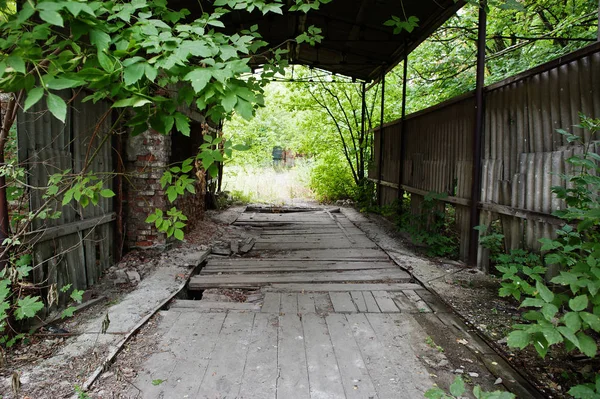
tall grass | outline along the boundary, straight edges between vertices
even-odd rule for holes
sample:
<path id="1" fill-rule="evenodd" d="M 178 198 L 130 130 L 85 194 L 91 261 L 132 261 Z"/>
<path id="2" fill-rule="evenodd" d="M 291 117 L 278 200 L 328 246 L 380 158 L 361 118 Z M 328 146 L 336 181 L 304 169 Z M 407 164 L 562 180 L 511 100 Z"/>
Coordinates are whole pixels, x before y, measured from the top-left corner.
<path id="1" fill-rule="evenodd" d="M 266 203 L 280 205 L 315 200 L 313 192 L 308 188 L 311 166 L 308 162 L 298 162 L 294 168 L 278 168 L 270 167 L 262 168 L 254 167 L 226 166 L 224 170 L 223 183 L 223 190 L 230 192 L 234 199 L 244 202 Z"/>

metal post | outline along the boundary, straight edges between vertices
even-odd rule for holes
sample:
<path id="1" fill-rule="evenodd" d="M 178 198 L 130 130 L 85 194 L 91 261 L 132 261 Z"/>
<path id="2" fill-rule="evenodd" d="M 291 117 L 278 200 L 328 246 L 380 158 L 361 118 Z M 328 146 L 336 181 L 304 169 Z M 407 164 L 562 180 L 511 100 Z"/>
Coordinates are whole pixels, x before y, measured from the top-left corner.
<path id="1" fill-rule="evenodd" d="M 475 127 L 473 137 L 473 164 L 470 218 L 470 233 L 469 256 L 469 263 L 473 265 L 477 263 L 477 258 L 479 233 L 475 228 L 479 223 L 479 203 L 481 192 L 481 165 L 482 145 L 484 125 L 484 83 L 487 15 L 486 14 L 486 0 L 480 0 L 477 52 L 476 86 L 475 97 L 475 106 L 476 110 L 475 123 Z"/>
<path id="2" fill-rule="evenodd" d="M 408 56 L 407 47 L 405 42 L 404 50 L 405 54 L 403 62 L 403 71 L 402 94 L 401 124 L 400 151 L 399 167 L 398 186 L 398 198 L 400 202 L 400 206 L 402 206 L 404 191 L 402 188 L 402 182 L 406 152 L 406 146 L 407 136 L 405 119 L 406 117 L 406 109 L 407 87 L 407 74 Z"/>
<path id="3" fill-rule="evenodd" d="M 378 177 L 378 204 L 381 205 L 382 203 L 382 194 L 381 196 L 382 188 L 381 184 L 383 175 L 382 164 L 383 166 L 383 155 L 384 133 L 383 125 L 384 123 L 384 117 L 385 95 L 385 69 L 382 73 L 381 81 L 382 86 L 381 91 L 381 111 L 379 131 L 380 140 L 379 147 L 379 154 Z"/>
<path id="4" fill-rule="evenodd" d="M 359 177 L 360 183 L 364 188 L 365 168 L 365 161 L 364 157 L 365 151 L 365 124 L 366 102 L 366 82 L 363 82 L 361 86 L 362 90 L 361 116 L 361 134 L 359 142 L 360 165 L 358 165 L 361 172 Z"/>

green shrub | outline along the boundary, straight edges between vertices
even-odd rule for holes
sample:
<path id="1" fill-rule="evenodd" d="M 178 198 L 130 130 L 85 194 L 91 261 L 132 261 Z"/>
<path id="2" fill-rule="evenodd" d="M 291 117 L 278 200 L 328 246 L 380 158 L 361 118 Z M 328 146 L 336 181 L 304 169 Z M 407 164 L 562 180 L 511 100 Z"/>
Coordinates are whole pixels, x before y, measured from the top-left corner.
<path id="1" fill-rule="evenodd" d="M 593 359 L 598 353 L 597 341 L 600 330 L 600 230 L 600 201 L 598 195 L 600 188 L 600 176 L 599 155 L 589 151 L 589 144 L 584 144 L 579 136 L 560 130 L 569 143 L 579 143 L 584 145 L 584 155 L 576 155 L 566 160 L 577 174 L 563 177 L 567 180 L 566 188 L 561 186 L 553 188 L 554 193 L 566 202 L 567 208 L 555 213 L 569 223 L 557 231 L 557 240 L 542 239 L 542 251 L 548 252 L 545 258 L 546 265 L 559 265 L 562 269 L 559 275 L 551 279 L 552 285 L 548 285 L 542 280 L 536 282 L 534 292 L 528 294 L 521 303 L 521 307 L 531 309 L 523 316 L 530 323 L 513 326 L 514 330 L 508 336 L 508 346 L 522 349 L 532 344 L 541 357 L 545 357 L 550 347 L 562 343 L 568 352 L 576 350 Z M 578 398 L 597 398 L 600 378 L 596 376 L 594 383 L 589 385 L 577 385 L 568 392 Z M 593 139 L 596 133 L 600 132 L 600 119 L 594 120 L 581 115 L 582 127 L 590 131 Z M 577 224 L 576 228 L 570 224 Z"/>
<path id="2" fill-rule="evenodd" d="M 310 177 L 310 187 L 319 201 L 324 202 L 331 202 L 343 199 L 354 199 L 357 192 L 357 188 L 347 161 L 336 153 L 329 152 L 317 160 L 312 169 Z"/>

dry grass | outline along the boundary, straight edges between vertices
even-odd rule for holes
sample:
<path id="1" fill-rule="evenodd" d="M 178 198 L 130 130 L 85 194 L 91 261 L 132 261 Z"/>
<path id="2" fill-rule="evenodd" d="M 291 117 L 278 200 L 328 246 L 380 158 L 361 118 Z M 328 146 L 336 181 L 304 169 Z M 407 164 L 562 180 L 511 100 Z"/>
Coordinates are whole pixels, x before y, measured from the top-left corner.
<path id="1" fill-rule="evenodd" d="M 301 164 L 293 168 L 275 169 L 273 167 L 263 168 L 244 168 L 236 166 L 226 167 L 223 180 L 223 190 L 230 192 L 234 199 L 247 203 L 253 202 L 275 204 L 289 204 L 310 201 L 314 201 L 314 196 L 307 184 L 310 171 L 310 166 L 306 164 Z"/>

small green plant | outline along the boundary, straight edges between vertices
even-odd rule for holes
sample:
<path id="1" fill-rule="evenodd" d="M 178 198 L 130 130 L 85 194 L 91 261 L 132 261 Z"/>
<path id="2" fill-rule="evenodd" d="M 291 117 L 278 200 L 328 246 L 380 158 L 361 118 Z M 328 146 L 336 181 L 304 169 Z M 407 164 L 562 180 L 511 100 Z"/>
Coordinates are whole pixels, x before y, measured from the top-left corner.
<path id="1" fill-rule="evenodd" d="M 430 399 L 458 399 L 463 397 L 466 392 L 465 382 L 461 376 L 457 376 L 449 388 L 449 393 L 438 387 L 432 388 L 425 392 L 425 398 Z M 503 391 L 486 392 L 482 390 L 480 386 L 478 385 L 473 388 L 473 396 L 477 399 L 516 399 L 515 395 L 509 392 Z"/>
<path id="2" fill-rule="evenodd" d="M 444 349 L 440 346 L 435 343 L 433 339 L 429 336 L 427 336 L 425 340 L 425 343 L 430 347 L 436 350 L 441 353 L 445 352 L 444 351 Z"/>
<path id="3" fill-rule="evenodd" d="M 75 384 L 74 390 L 77 395 L 77 399 L 90 399 L 90 397 L 80 386 L 76 385 Z"/>
<path id="4" fill-rule="evenodd" d="M 158 386 L 165 382 L 167 380 L 159 379 L 156 379 L 152 380 L 152 385 L 154 386 Z"/>
<path id="5" fill-rule="evenodd" d="M 536 290 L 535 286 L 536 282 L 543 282 L 547 269 L 543 264 L 540 256 L 522 249 L 516 249 L 507 254 L 501 254 L 496 257 L 496 264 L 495 268 L 502 274 L 501 279 L 501 287 L 498 294 L 502 297 L 513 296 L 516 300 L 520 300 L 522 295 L 533 295 Z"/>
<path id="6" fill-rule="evenodd" d="M 399 229 L 408 233 L 415 244 L 423 244 L 426 248 L 425 252 L 428 256 L 435 257 L 445 257 L 456 258 L 458 254 L 458 240 L 454 226 L 455 224 L 453 208 L 444 206 L 439 201 L 447 196 L 447 194 L 430 192 L 423 199 L 421 206 L 421 212 L 415 215 L 409 212 L 403 212 L 399 220 Z"/>

